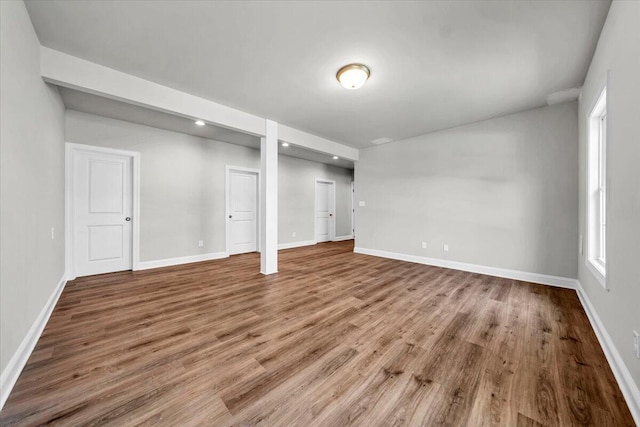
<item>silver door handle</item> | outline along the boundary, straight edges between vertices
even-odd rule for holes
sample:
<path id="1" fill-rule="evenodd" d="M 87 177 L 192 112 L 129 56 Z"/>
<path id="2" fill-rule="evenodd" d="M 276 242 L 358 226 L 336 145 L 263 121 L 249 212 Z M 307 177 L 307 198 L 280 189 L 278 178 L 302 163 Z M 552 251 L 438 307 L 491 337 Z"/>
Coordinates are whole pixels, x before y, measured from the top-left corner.
<path id="1" fill-rule="evenodd" d="M 126 217 L 125 220 L 126 221 L 131 221 L 131 218 L 130 217 Z"/>

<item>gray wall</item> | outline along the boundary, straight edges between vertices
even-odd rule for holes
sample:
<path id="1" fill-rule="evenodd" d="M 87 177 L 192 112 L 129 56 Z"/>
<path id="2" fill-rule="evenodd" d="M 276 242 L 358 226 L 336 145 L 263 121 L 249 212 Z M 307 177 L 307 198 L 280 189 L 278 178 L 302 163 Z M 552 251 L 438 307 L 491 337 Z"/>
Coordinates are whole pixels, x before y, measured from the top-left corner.
<path id="1" fill-rule="evenodd" d="M 315 178 L 335 180 L 336 200 L 336 236 L 351 235 L 351 183 L 353 179 L 353 172 L 346 169 L 281 155 L 279 159 L 279 243 L 287 243 L 314 240 Z M 296 231 L 296 237 L 291 236 Z"/>
<path id="2" fill-rule="evenodd" d="M 66 135 L 69 142 L 137 151 L 141 153 L 141 262 L 225 251 L 225 164 L 260 169 L 260 153 L 254 149 L 118 120 L 67 110 L 66 115 Z M 351 177 L 351 171 L 280 155 L 279 222 L 280 243 L 313 240 L 313 197 L 315 177 L 335 179 L 343 185 L 346 176 Z M 339 219 L 340 231 L 346 231 L 340 214 Z M 197 247 L 198 240 L 204 240 L 204 248 Z M 340 189 L 338 195 L 344 197 L 344 191 Z M 293 230 L 298 234 L 295 238 L 291 237 Z"/>
<path id="3" fill-rule="evenodd" d="M 608 152 L 607 257 L 608 293 L 586 268 L 585 257 L 581 256 L 579 260 L 579 280 L 632 375 L 636 385 L 640 386 L 640 361 L 632 355 L 632 330 L 640 331 L 640 106 L 640 2 L 613 1 L 584 84 L 579 109 L 580 148 L 579 163 L 580 190 L 579 225 L 580 234 L 586 237 L 587 116 L 606 79 L 607 69 L 611 74 L 608 89 Z"/>
<path id="4" fill-rule="evenodd" d="M 577 109 L 577 104 L 573 102 L 511 115 L 366 149 L 360 151 L 360 160 L 356 166 L 356 201 L 365 201 L 366 207 L 356 207 L 356 247 L 366 248 L 571 278 L 577 277 Z M 443 252 L 443 243 L 449 244 L 449 252 Z M 427 249 L 421 249 L 421 241 L 427 241 Z"/>
<path id="5" fill-rule="evenodd" d="M 40 76 L 39 44 L 23 2 L 11 2 L 1 1 L 0 6 L 0 141 L 0 197 L 2 201 L 0 209 L 0 369 L 4 371 L 8 363 L 62 278 L 64 269 L 64 108 L 57 89 L 44 83 Z M 55 239 L 51 239 L 51 227 L 55 227 Z"/>

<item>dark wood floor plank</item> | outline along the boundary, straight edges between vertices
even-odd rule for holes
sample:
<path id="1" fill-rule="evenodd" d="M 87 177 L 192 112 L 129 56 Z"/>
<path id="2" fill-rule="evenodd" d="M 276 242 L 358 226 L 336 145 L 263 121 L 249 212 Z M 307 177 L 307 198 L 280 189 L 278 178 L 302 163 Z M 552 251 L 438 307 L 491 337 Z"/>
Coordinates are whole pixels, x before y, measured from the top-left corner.
<path id="1" fill-rule="evenodd" d="M 596 425 L 633 426 L 633 421 L 588 320 L 574 291 L 478 274 L 353 254 L 353 242 L 339 242 L 281 251 L 279 273 L 267 277 L 259 274 L 259 254 L 239 255 L 226 259 L 138 272 L 124 272 L 81 278 L 67 284 L 46 328 L 0 416 L 0 425 L 224 425 L 275 425 L 298 426 L 355 425 Z"/>

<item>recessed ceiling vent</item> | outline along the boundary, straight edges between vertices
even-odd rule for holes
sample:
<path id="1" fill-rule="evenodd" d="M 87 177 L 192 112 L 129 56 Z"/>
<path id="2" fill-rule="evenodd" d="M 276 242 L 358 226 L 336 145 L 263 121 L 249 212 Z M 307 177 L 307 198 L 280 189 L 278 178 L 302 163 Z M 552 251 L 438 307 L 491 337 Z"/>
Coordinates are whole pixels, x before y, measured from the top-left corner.
<path id="1" fill-rule="evenodd" d="M 390 138 L 386 137 L 380 137 L 382 138 L 375 139 L 371 141 L 374 144 L 379 145 L 394 141 Z"/>

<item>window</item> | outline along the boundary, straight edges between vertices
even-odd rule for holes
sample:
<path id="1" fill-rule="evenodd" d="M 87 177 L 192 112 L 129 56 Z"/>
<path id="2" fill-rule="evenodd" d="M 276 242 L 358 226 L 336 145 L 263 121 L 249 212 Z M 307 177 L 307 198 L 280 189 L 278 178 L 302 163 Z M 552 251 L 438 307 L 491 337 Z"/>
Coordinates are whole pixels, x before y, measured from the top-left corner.
<path id="1" fill-rule="evenodd" d="M 607 121 L 607 91 L 604 87 L 588 118 L 588 175 L 587 179 L 588 189 L 588 200 L 587 257 L 587 266 L 606 289 L 606 267 L 607 263 L 606 242 L 606 183 Z"/>

